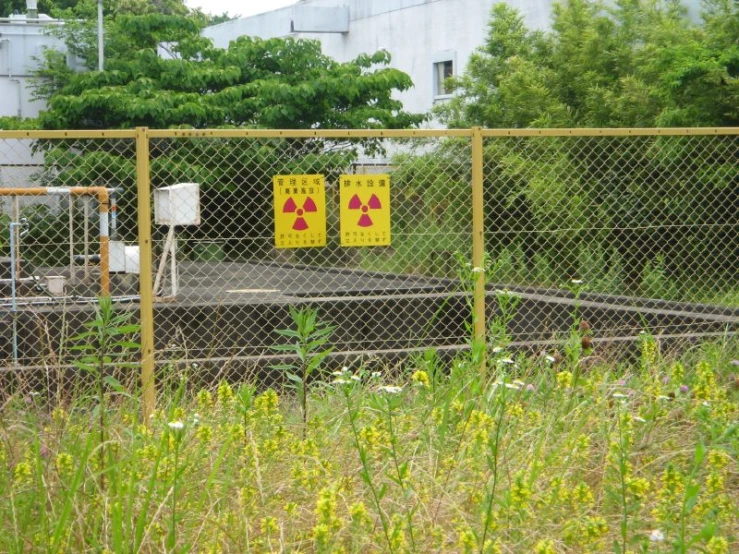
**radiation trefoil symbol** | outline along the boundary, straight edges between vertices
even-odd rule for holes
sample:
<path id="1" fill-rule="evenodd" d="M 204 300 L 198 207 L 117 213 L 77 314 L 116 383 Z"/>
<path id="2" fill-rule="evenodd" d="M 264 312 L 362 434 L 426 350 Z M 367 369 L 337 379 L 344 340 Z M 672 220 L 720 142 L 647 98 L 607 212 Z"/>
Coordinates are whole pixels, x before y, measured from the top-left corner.
<path id="1" fill-rule="evenodd" d="M 303 208 L 299 208 L 291 196 L 286 201 L 283 207 L 283 213 L 296 213 L 296 219 L 292 226 L 292 229 L 298 231 L 303 231 L 308 229 L 308 225 L 304 217 L 303 217 L 305 213 L 313 212 L 317 212 L 317 207 L 312 198 L 307 197 L 303 204 Z"/>
<path id="2" fill-rule="evenodd" d="M 358 224 L 359 227 L 370 227 L 373 225 L 373 221 L 368 213 L 370 209 L 375 210 L 381 209 L 382 207 L 380 200 L 375 194 L 372 194 L 367 204 L 363 204 L 359 196 L 356 193 L 350 200 L 348 206 L 350 210 L 361 210 L 362 214 L 359 219 Z"/>

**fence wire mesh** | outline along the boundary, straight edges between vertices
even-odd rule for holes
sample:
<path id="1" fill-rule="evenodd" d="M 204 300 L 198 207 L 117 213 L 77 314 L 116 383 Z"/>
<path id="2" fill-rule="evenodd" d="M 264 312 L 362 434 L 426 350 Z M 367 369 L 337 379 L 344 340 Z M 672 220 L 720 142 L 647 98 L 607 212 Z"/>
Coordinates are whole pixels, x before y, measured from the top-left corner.
<path id="1" fill-rule="evenodd" d="M 109 293 L 116 302 L 135 312 L 138 300 L 138 277 L 123 270 L 125 243 L 134 247 L 129 256 L 138 258 L 136 243 L 135 177 L 136 161 L 134 141 L 130 139 L 47 138 L 43 133 L 34 133 L 32 138 L 8 138 L 0 135 L 0 367 L 3 371 L 4 385 L 33 384 L 43 374 L 44 383 L 54 389 L 68 388 L 81 380 L 71 361 L 79 358 L 74 338 L 86 329 L 85 324 L 93 319 L 98 298 Z M 112 248 L 111 239 L 122 246 Z M 138 358 L 138 352 L 132 351 L 132 358 Z"/>
<path id="2" fill-rule="evenodd" d="M 739 134 L 695 129 L 669 136 L 649 133 L 554 131 L 484 131 L 367 133 L 334 131 L 321 133 L 151 131 L 148 157 L 137 156 L 135 139 L 142 130 L 110 139 L 110 132 L 69 135 L 38 132 L 25 138 L 0 132 L 0 366 L 11 376 L 18 367 L 67 368 L 57 372 L 57 381 L 79 377 L 71 365 L 70 338 L 93 317 L 96 297 L 105 292 L 104 243 L 109 243 L 109 292 L 116 302 L 139 317 L 139 256 L 149 243 L 138 245 L 137 178 L 148 163 L 152 192 L 140 200 L 151 207 L 156 361 L 222 365 L 264 358 L 281 338 L 274 331 L 291 326 L 288 306 L 313 306 L 323 321 L 336 326 L 331 342 L 337 351 L 355 355 L 425 347 L 461 347 L 470 343 L 474 284 L 481 270 L 472 263 L 473 237 L 484 233 L 487 327 L 501 314 L 502 298 L 516 297 L 516 312 L 509 323 L 512 340 L 533 343 L 561 342 L 569 333 L 575 313 L 583 315 L 593 339 L 623 340 L 644 331 L 663 336 L 735 334 L 739 325 L 738 267 Z M 482 135 L 483 203 L 473 205 L 474 152 Z M 72 192 L 70 187 L 101 187 L 114 198 L 105 199 L 94 191 Z M 483 229 L 473 229 L 473 213 L 483 211 Z M 33 187 L 50 189 L 37 197 L 23 193 Z"/>
<path id="3" fill-rule="evenodd" d="M 566 335 L 573 310 L 581 311 L 596 337 L 611 338 L 634 336 L 644 332 L 656 335 L 720 334 L 737 329 L 739 237 L 738 229 L 739 139 L 736 135 L 704 136 L 552 136 L 488 137 L 484 138 L 485 212 L 486 250 L 490 257 L 488 279 L 500 286 L 515 289 L 523 299 L 514 335 L 521 340 L 548 340 Z"/>
<path id="4" fill-rule="evenodd" d="M 316 307 L 321 319 L 336 326 L 331 341 L 337 351 L 363 353 L 369 351 L 465 343 L 468 296 L 457 281 L 457 252 L 469 257 L 471 229 L 469 138 L 451 142 L 437 139 L 315 138 L 248 138 L 161 138 L 152 140 L 152 186 L 156 207 L 154 245 L 157 296 L 163 301 L 156 323 L 160 356 L 184 360 L 234 360 L 267 354 L 279 338 L 275 330 L 291 326 L 288 305 Z M 172 227 L 157 212 L 168 200 L 157 201 L 157 195 L 171 195 L 172 207 L 186 213 L 187 195 L 178 196 L 172 184 L 200 183 L 200 217 L 197 224 Z M 342 187 L 355 176 L 364 176 L 361 186 L 349 196 Z M 379 230 L 391 207 L 391 235 Z M 176 273 L 171 270 L 171 251 L 177 256 Z"/>

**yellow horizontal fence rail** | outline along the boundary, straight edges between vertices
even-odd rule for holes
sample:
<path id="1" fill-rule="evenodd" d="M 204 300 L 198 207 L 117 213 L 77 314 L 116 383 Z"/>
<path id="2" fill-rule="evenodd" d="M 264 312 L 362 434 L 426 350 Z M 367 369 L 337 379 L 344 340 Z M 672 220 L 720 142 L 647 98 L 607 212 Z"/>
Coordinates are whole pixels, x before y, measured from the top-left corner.
<path id="1" fill-rule="evenodd" d="M 659 136 L 697 136 L 720 135 L 739 135 L 739 127 L 720 127 L 716 128 L 598 128 L 538 129 L 482 129 L 482 138 L 495 137 L 618 137 Z"/>
<path id="2" fill-rule="evenodd" d="M 0 140 L 5 139 L 22 139 L 49 140 L 72 139 L 132 139 L 136 138 L 136 130 L 0 130 Z"/>
<path id="3" fill-rule="evenodd" d="M 243 129 L 213 129 L 191 130 L 152 129 L 148 131 L 150 138 L 268 138 L 301 138 L 305 139 L 314 138 L 344 138 L 348 139 L 357 138 L 434 138 L 457 137 L 472 137 L 472 129 L 362 129 L 340 130 L 301 129 L 287 130 Z"/>

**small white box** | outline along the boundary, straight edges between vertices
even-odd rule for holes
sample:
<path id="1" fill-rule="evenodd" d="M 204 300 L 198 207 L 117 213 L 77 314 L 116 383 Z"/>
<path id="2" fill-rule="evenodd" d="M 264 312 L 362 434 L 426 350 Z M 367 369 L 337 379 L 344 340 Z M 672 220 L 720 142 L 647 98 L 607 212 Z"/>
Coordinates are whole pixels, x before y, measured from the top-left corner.
<path id="1" fill-rule="evenodd" d="M 116 273 L 139 274 L 139 247 L 135 245 L 130 246 L 121 241 L 111 241 L 109 250 L 110 254 L 109 263 L 110 273 Z"/>
<path id="2" fill-rule="evenodd" d="M 133 246 L 125 246 L 125 272 L 129 274 L 140 274 L 139 246 L 135 245 Z"/>
<path id="3" fill-rule="evenodd" d="M 110 241 L 109 246 L 109 269 L 111 273 L 124 273 L 126 269 L 125 243 L 118 241 Z"/>
<path id="4" fill-rule="evenodd" d="M 64 295 L 66 282 L 66 277 L 62 276 L 46 276 L 46 282 L 47 290 L 51 296 L 58 297 Z"/>
<path id="5" fill-rule="evenodd" d="M 200 225 L 199 183 L 181 183 L 154 190 L 154 204 L 155 224 L 160 225 L 175 226 Z"/>

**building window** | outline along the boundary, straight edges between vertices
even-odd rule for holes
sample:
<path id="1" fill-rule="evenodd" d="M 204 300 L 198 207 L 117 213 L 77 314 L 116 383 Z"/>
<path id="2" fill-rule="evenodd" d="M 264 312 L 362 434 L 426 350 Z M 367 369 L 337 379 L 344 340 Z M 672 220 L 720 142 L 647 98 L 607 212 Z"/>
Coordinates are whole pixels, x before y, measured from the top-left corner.
<path id="1" fill-rule="evenodd" d="M 434 62 L 434 94 L 436 97 L 443 96 L 447 96 L 451 94 L 451 91 L 447 88 L 446 80 L 454 75 L 454 64 L 452 60 L 445 60 L 445 61 Z"/>

